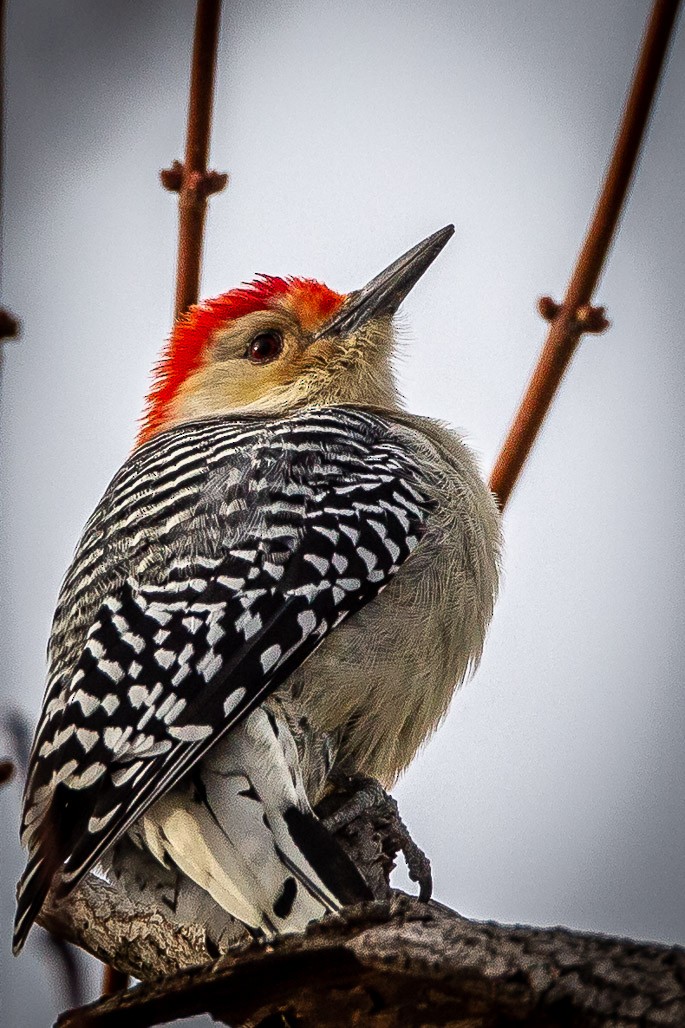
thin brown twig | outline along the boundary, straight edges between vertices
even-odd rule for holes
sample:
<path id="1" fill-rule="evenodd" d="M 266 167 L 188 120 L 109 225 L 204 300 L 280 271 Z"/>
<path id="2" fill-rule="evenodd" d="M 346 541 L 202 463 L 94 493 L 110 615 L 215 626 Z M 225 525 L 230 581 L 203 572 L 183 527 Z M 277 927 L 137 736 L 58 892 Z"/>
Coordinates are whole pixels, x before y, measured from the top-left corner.
<path id="1" fill-rule="evenodd" d="M 129 987 L 129 975 L 110 965 L 105 965 L 103 975 L 102 987 L 101 992 L 103 996 L 111 995 Z"/>
<path id="2" fill-rule="evenodd" d="M 490 486 L 500 506 L 504 509 L 582 335 L 587 332 L 602 332 L 608 325 L 603 309 L 591 306 L 593 293 L 602 270 L 619 220 L 638 157 L 681 0 L 655 0 L 643 39 L 632 83 L 610 161 L 590 224 L 562 304 L 558 305 L 546 296 L 539 303 L 541 315 L 552 323 L 539 359 L 491 475 Z"/>
<path id="3" fill-rule="evenodd" d="M 0 275 L 2 268 L 3 245 L 2 232 L 3 194 L 2 185 L 4 166 L 4 76 L 5 66 L 4 55 L 5 49 L 4 45 L 5 35 L 5 0 L 0 0 Z M 19 321 L 6 309 L 0 306 L 0 340 L 16 338 L 19 334 Z"/>
<path id="4" fill-rule="evenodd" d="M 0 760 L 0 786 L 12 780 L 15 772 L 15 767 L 11 760 Z"/>
<path id="5" fill-rule="evenodd" d="M 226 174 L 211 171 L 207 169 L 221 4 L 221 0 L 198 0 L 196 14 L 189 99 L 186 146 L 184 162 L 174 161 L 172 167 L 160 173 L 162 184 L 169 190 L 179 192 L 179 234 L 175 302 L 175 320 L 198 300 L 204 226 L 208 196 L 223 189 L 229 179 Z"/>

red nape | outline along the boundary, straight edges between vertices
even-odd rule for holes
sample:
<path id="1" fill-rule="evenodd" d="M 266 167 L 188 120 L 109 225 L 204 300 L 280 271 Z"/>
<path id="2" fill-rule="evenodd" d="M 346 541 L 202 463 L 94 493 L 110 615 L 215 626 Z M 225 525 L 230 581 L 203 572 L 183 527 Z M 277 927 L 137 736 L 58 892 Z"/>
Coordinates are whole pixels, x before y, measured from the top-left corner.
<path id="1" fill-rule="evenodd" d="M 296 313 L 304 329 L 310 329 L 332 314 L 341 304 L 345 297 L 314 280 L 288 277 L 284 278 L 260 275 L 253 282 L 192 307 L 177 321 L 170 338 L 153 372 L 153 383 L 148 396 L 136 445 L 140 446 L 165 427 L 169 407 L 183 383 L 201 364 L 206 347 L 217 330 L 230 322 L 259 310 L 266 310 L 280 302 Z"/>

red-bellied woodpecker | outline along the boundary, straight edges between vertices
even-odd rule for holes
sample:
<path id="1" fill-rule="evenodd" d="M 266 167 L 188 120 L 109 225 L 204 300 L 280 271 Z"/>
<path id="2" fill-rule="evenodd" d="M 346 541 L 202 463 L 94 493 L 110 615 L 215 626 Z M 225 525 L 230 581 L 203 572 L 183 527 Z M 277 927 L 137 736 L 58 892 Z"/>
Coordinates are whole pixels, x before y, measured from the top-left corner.
<path id="1" fill-rule="evenodd" d="M 496 508 L 463 441 L 440 424 L 402 411 L 392 372 L 393 313 L 454 232 L 450 225 L 416 246 L 359 291 L 343 296 L 312 280 L 265 278 L 199 305 L 179 321 L 159 366 L 138 443 L 88 522 L 60 594 L 49 647 L 49 678 L 30 763 L 21 834 L 30 856 L 20 887 L 14 945 L 19 950 L 51 887 L 62 898 L 95 866 L 103 867 L 124 886 L 165 902 L 178 917 L 209 922 L 219 910 L 266 934 L 303 929 L 312 918 L 369 895 L 361 876 L 312 811 L 332 769 L 372 776 L 389 786 L 443 717 L 456 687 L 478 661 L 496 593 L 499 529 Z"/>

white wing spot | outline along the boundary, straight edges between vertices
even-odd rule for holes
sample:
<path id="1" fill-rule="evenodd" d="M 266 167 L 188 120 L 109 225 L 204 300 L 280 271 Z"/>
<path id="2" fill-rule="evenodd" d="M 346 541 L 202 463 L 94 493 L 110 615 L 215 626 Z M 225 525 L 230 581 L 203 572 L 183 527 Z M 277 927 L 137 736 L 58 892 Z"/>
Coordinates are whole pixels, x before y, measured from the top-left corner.
<path id="1" fill-rule="evenodd" d="M 385 541 L 385 546 L 392 559 L 395 564 L 400 554 L 400 549 L 391 539 L 387 538 Z"/>
<path id="2" fill-rule="evenodd" d="M 105 729 L 103 738 L 105 744 L 111 751 L 115 751 L 121 741 L 131 734 L 131 730 L 130 725 L 125 733 L 119 726 L 111 726 Z"/>
<path id="3" fill-rule="evenodd" d="M 340 530 L 346 534 L 351 540 L 354 545 L 356 545 L 359 539 L 360 535 L 359 531 L 352 527 L 345 524 L 340 524 Z"/>
<path id="4" fill-rule="evenodd" d="M 98 663 L 98 670 L 110 678 L 113 683 L 116 684 L 121 681 L 125 674 L 124 670 L 118 662 L 101 659 Z"/>
<path id="5" fill-rule="evenodd" d="M 80 704 L 83 714 L 87 717 L 91 716 L 99 705 L 99 701 L 97 697 L 91 695 L 82 690 L 78 690 L 73 696 L 73 702 Z"/>
<path id="6" fill-rule="evenodd" d="M 118 697 L 114 694 L 109 694 L 101 701 L 101 705 L 110 716 L 119 705 L 120 701 Z"/>
<path id="7" fill-rule="evenodd" d="M 242 688 L 235 689 L 227 698 L 224 703 L 223 708 L 225 716 L 228 716 L 242 701 L 246 693 L 246 689 L 241 687 Z"/>
<path id="8" fill-rule="evenodd" d="M 245 585 L 245 579 L 225 576 L 218 576 L 217 581 L 219 584 L 232 591 L 240 592 Z"/>
<path id="9" fill-rule="evenodd" d="M 90 638 L 85 645 L 85 650 L 88 652 L 98 661 L 104 657 L 105 650 L 102 644 L 96 638 Z"/>
<path id="10" fill-rule="evenodd" d="M 179 668 L 171 678 L 171 685 L 175 688 L 187 677 L 190 672 L 190 668 L 187 664 L 179 667 Z"/>
<path id="11" fill-rule="evenodd" d="M 323 577 L 328 571 L 330 566 L 328 561 L 314 554 L 305 554 L 304 560 L 312 564 L 320 574 Z"/>
<path id="12" fill-rule="evenodd" d="M 206 638 L 209 645 L 212 647 L 225 636 L 225 632 L 217 620 L 213 620 L 210 624 L 206 634 Z"/>
<path id="13" fill-rule="evenodd" d="M 242 632 L 246 641 L 256 634 L 262 627 L 262 620 L 259 614 L 252 614 L 250 610 L 246 610 L 235 622 L 236 629 Z"/>
<path id="14" fill-rule="evenodd" d="M 187 725 L 178 727 L 173 726 L 169 728 L 169 734 L 174 738 L 184 742 L 196 742 L 204 739 L 212 733 L 212 727 L 208 725 Z"/>
<path id="15" fill-rule="evenodd" d="M 217 655 L 211 650 L 197 663 L 197 670 L 204 678 L 207 683 L 220 669 L 223 662 L 221 657 Z"/>
<path id="16" fill-rule="evenodd" d="M 339 539 L 339 532 L 320 525 L 313 525 L 313 530 L 318 532 L 326 537 L 335 545 Z"/>
<path id="17" fill-rule="evenodd" d="M 176 701 L 176 698 L 173 694 L 169 694 L 164 700 L 157 709 L 157 717 L 162 720 L 163 720 Z"/>
<path id="18" fill-rule="evenodd" d="M 78 728 L 76 731 L 77 738 L 86 753 L 90 751 L 99 739 L 99 734 L 98 732 L 83 728 Z"/>
<path id="19" fill-rule="evenodd" d="M 135 761 L 129 765 L 115 771 L 111 775 L 111 780 L 115 787 L 118 787 L 126 783 L 143 765 L 143 761 Z"/>
<path id="20" fill-rule="evenodd" d="M 350 562 L 344 557 L 340 554 L 335 553 L 332 558 L 332 562 L 337 571 L 340 573 L 344 572 Z"/>
<path id="21" fill-rule="evenodd" d="M 169 669 L 176 659 L 176 654 L 171 651 L 160 649 L 155 654 L 155 660 L 160 666 L 167 670 Z"/>
<path id="22" fill-rule="evenodd" d="M 340 587 L 348 592 L 357 591 L 361 589 L 361 581 L 357 578 L 342 578 L 337 580 Z"/>
<path id="23" fill-rule="evenodd" d="M 183 621 L 184 626 L 189 633 L 194 634 L 202 627 L 204 621 L 192 615 L 186 618 Z"/>
<path id="24" fill-rule="evenodd" d="M 302 628 L 303 638 L 305 638 L 315 630 L 317 625 L 317 620 L 315 615 L 310 609 L 302 612 L 298 615 L 298 622 L 301 628 Z"/>
<path id="25" fill-rule="evenodd" d="M 121 804 L 117 804 L 107 813 L 100 818 L 93 816 L 89 819 L 87 828 L 89 832 L 95 834 L 101 831 L 108 823 L 120 808 Z"/>
<path id="26" fill-rule="evenodd" d="M 364 547 L 358 547 L 357 552 L 358 556 L 364 561 L 369 571 L 372 571 L 375 567 L 377 563 L 377 558 L 371 551 Z"/>
<path id="27" fill-rule="evenodd" d="M 105 765 L 99 762 L 98 761 L 86 768 L 81 775 L 69 775 L 69 787 L 75 789 L 88 788 L 102 776 L 106 770 Z"/>
<path id="28" fill-rule="evenodd" d="M 271 670 L 280 658 L 282 652 L 281 645 L 275 644 L 268 648 L 261 656 L 261 662 L 264 673 L 267 673 Z"/>
<path id="29" fill-rule="evenodd" d="M 71 776 L 78 766 L 76 759 L 72 759 L 60 767 L 53 775 L 52 779 L 53 787 Z"/>
<path id="30" fill-rule="evenodd" d="M 156 621 L 159 625 L 164 626 L 172 619 L 172 613 L 164 605 L 158 602 L 151 602 L 146 611 L 149 617 Z"/>
<path id="31" fill-rule="evenodd" d="M 130 688 L 128 692 L 129 701 L 134 708 L 138 708 L 148 700 L 150 694 L 146 686 L 136 685 Z"/>
<path id="32" fill-rule="evenodd" d="M 185 699 L 179 698 L 171 708 L 164 718 L 164 722 L 168 725 L 174 722 L 186 707 L 187 703 Z"/>
<path id="33" fill-rule="evenodd" d="M 387 536 L 387 529 L 384 524 L 373 519 L 368 519 L 368 523 L 369 527 L 373 528 L 379 536 L 384 543 Z"/>

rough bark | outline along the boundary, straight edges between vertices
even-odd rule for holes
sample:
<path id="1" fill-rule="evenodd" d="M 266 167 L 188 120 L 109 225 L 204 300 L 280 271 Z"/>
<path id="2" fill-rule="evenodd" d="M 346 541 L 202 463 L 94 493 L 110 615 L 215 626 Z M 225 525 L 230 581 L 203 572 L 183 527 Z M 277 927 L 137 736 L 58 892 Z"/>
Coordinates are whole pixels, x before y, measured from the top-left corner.
<path id="1" fill-rule="evenodd" d="M 57 905 L 49 901 L 39 915 L 38 922 L 50 932 L 80 946 L 104 962 L 139 979 L 156 977 L 207 962 L 214 956 L 206 947 L 204 929 L 198 925 L 178 925 L 160 913 L 133 903 L 119 891 L 90 874 L 67 901 Z"/>
<path id="2" fill-rule="evenodd" d="M 245 943 L 212 964 L 146 984 L 64 1016 L 58 1023 L 63 1028 L 126 1025 L 131 1028 L 160 1024 L 205 1011 L 226 1024 L 256 1026 L 295 1025 L 306 1028 L 340 1025 L 372 1025 L 382 1028 L 446 1025 L 492 1028 L 522 1024 L 563 1028 L 678 1026 L 685 1025 L 685 950 L 553 929 L 533 929 L 471 922 L 444 908 L 400 895 L 391 899 L 363 905 L 311 926 L 306 935 L 285 937 L 272 944 Z"/>

